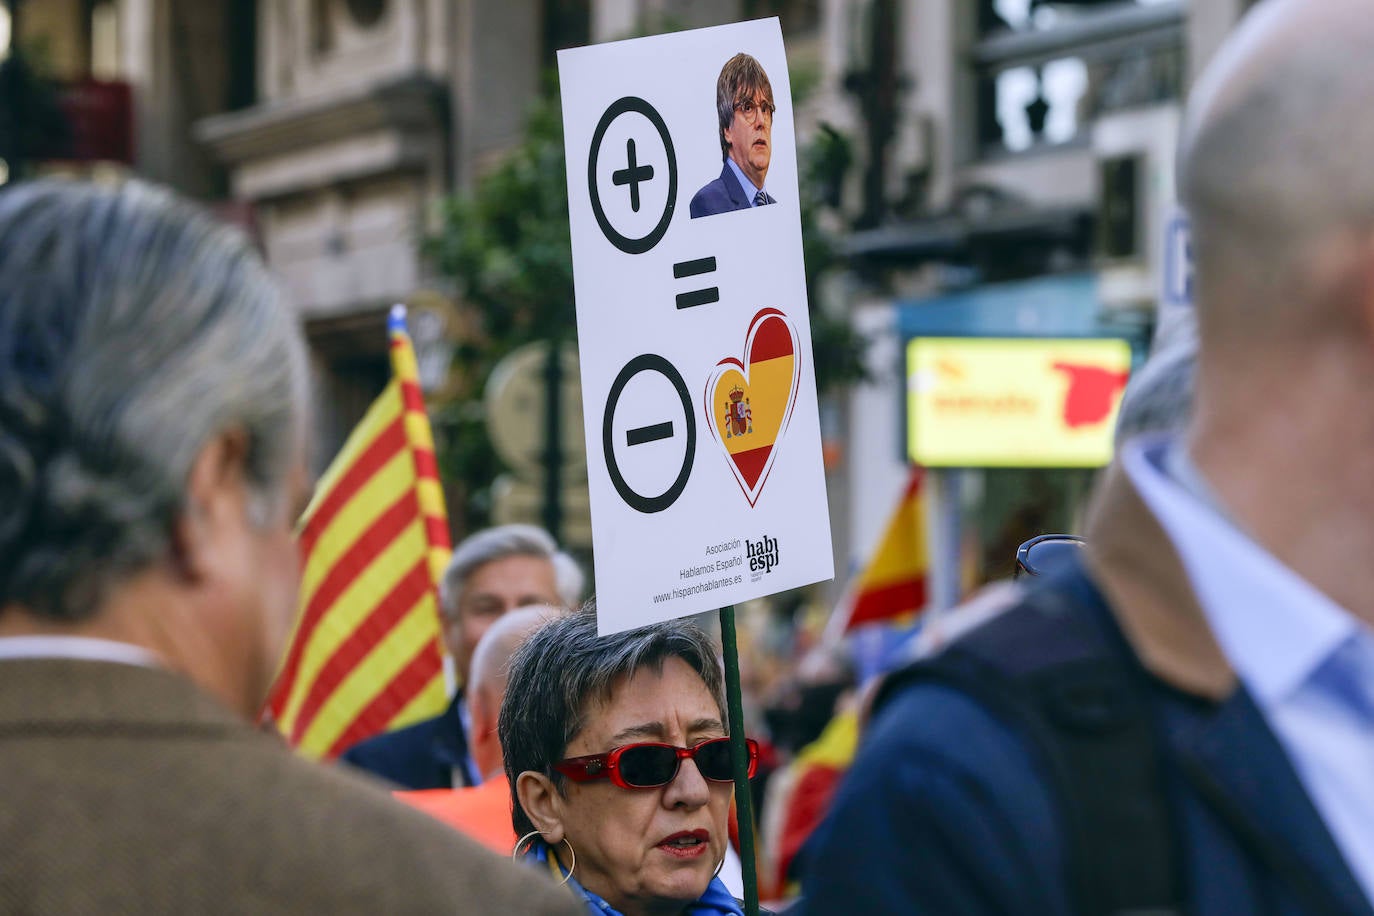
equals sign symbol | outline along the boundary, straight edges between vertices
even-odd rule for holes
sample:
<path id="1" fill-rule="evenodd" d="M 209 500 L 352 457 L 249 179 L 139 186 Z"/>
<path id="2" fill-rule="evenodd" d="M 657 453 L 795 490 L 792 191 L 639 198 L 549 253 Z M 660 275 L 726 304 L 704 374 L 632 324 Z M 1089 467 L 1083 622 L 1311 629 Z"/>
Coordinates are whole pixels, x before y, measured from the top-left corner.
<path id="1" fill-rule="evenodd" d="M 719 288 L 712 286 L 680 293 L 676 297 L 676 308 L 680 310 L 719 301 Z M 714 256 L 674 263 L 673 274 L 676 280 L 714 272 L 717 266 Z"/>

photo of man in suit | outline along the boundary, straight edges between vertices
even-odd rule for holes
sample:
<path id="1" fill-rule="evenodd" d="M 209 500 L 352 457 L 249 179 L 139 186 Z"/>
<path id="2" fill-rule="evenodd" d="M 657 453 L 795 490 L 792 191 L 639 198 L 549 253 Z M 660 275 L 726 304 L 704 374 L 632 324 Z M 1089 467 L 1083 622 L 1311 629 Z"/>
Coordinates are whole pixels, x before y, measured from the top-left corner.
<path id="1" fill-rule="evenodd" d="M 311 421 L 307 352 L 297 313 L 246 238 L 163 189 L 133 181 L 112 187 L 45 180 L 12 183 L 0 193 L 0 609 L 0 763 L 6 801 L 0 807 L 0 913 L 57 914 L 535 913 L 565 916 L 586 911 L 535 871 L 520 869 L 418 811 L 398 803 L 375 780 L 301 758 L 255 724 L 295 617 L 300 568 L 292 529 L 311 489 L 307 461 Z"/>
<path id="2" fill-rule="evenodd" d="M 771 204 L 776 202 L 766 189 L 765 182 L 771 159 L 773 116 L 776 110 L 771 84 L 765 71 L 756 59 L 745 53 L 739 53 L 726 62 L 717 79 L 716 101 L 723 165 L 719 176 L 702 187 L 690 201 L 690 216 L 694 218 Z"/>

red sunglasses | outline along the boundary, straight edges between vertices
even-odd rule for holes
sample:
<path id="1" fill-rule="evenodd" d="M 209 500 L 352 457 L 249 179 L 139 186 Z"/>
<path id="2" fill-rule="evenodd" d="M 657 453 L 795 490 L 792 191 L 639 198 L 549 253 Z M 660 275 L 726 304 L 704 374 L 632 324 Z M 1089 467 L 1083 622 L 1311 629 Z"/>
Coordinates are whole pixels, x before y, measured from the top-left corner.
<path id="1" fill-rule="evenodd" d="M 716 782 L 732 782 L 733 775 L 729 737 L 722 737 L 703 741 L 689 748 L 660 743 L 637 743 L 620 746 L 606 753 L 569 758 L 554 764 L 553 769 L 576 782 L 587 782 L 605 778 L 621 788 L 654 788 L 670 784 L 677 775 L 682 760 L 692 758 L 703 778 Z M 751 779 L 757 771 L 759 747 L 755 739 L 745 739 L 748 756 L 748 775 Z"/>

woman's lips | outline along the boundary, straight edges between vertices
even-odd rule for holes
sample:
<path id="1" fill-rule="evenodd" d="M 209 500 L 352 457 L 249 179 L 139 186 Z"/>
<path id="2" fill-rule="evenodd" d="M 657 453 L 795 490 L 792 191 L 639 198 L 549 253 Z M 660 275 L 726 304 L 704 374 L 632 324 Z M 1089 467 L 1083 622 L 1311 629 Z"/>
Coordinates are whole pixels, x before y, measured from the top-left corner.
<path id="1" fill-rule="evenodd" d="M 705 855 L 709 848 L 710 832 L 703 829 L 689 831 L 682 831 L 665 837 L 657 844 L 656 848 L 671 856 L 682 859 L 694 859 Z"/>

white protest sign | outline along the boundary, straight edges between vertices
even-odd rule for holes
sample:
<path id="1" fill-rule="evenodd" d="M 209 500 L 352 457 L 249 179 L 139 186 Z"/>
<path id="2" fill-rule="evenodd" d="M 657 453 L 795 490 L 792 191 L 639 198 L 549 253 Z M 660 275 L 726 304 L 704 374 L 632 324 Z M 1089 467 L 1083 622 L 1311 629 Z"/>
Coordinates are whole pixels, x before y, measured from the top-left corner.
<path id="1" fill-rule="evenodd" d="M 599 624 L 605 634 L 709 610 L 830 578 L 833 568 L 803 262 L 794 128 L 786 59 L 778 20 L 772 19 L 562 51 L 559 55 Z M 729 129 L 718 126 L 717 83 L 723 74 L 728 85 L 744 87 L 727 99 Z M 721 160 L 725 141 L 732 160 Z"/>

